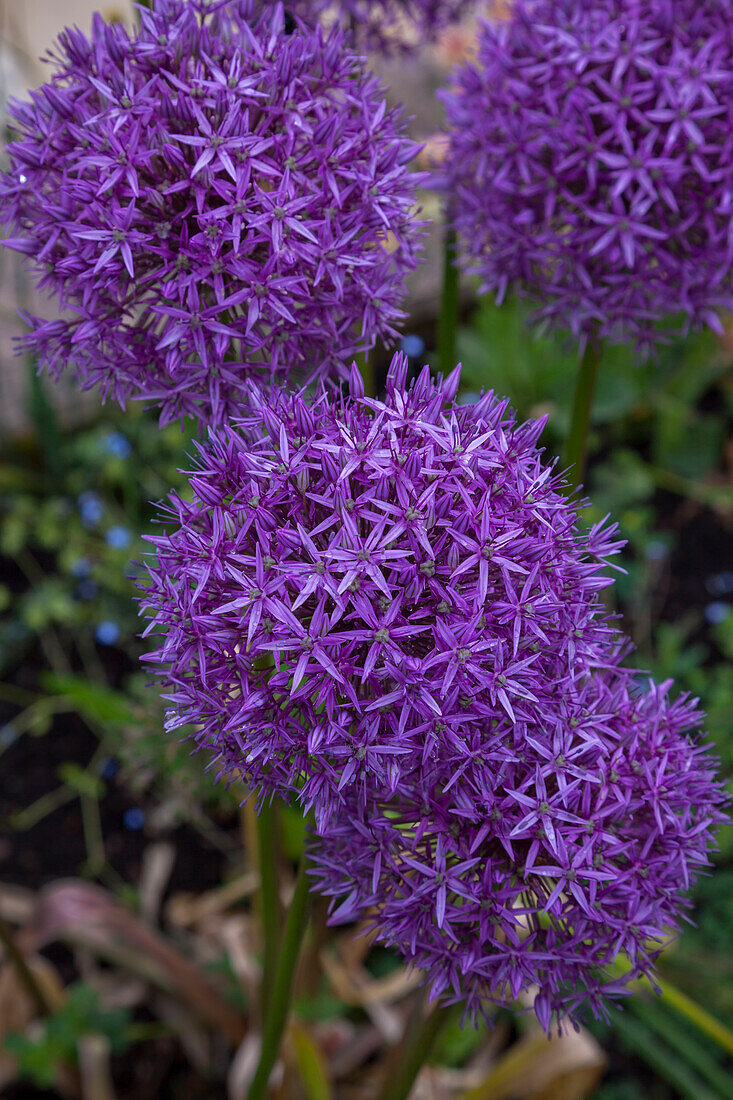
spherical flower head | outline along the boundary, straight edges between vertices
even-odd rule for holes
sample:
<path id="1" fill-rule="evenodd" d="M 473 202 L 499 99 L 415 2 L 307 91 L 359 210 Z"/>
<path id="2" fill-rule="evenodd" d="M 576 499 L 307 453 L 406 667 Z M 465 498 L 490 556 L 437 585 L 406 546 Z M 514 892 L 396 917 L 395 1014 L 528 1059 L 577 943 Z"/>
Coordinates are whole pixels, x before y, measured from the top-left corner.
<path id="1" fill-rule="evenodd" d="M 486 729 L 480 756 L 464 765 L 473 772 L 473 798 L 457 797 L 451 787 L 424 773 L 419 784 L 400 785 L 392 798 L 363 812 L 355 805 L 346 806 L 312 844 L 313 873 L 319 890 L 333 897 L 333 921 L 372 918 L 378 941 L 397 949 L 424 972 L 434 998 L 463 1004 L 469 1017 L 488 1013 L 492 1004 L 508 1005 L 524 993 L 545 1030 L 586 1010 L 607 1017 L 607 1002 L 626 993 L 629 980 L 643 975 L 653 981 L 654 959 L 690 902 L 684 895 L 704 866 L 726 799 L 712 760 L 690 734 L 702 719 L 693 699 L 669 699 L 669 684 L 651 685 L 643 695 L 631 688 L 629 672 L 612 667 L 566 692 L 567 712 L 550 715 L 543 730 L 516 725 L 508 738 Z"/>
<path id="2" fill-rule="evenodd" d="M 632 340 L 644 351 L 692 325 L 721 329 L 718 311 L 733 308 L 733 239 L 730 232 L 733 171 L 733 27 L 727 5 L 714 0 L 516 0 L 508 22 L 483 25 L 477 62 L 458 70 L 455 87 L 444 94 L 451 143 L 438 186 L 446 191 L 449 215 L 460 233 L 466 265 L 500 301 L 508 291 L 517 291 L 537 304 L 537 321 L 569 329 L 578 340 Z"/>
<path id="3" fill-rule="evenodd" d="M 478 0 L 335 0 L 290 0 L 286 7 L 295 16 L 307 22 L 313 22 L 325 13 L 342 24 L 357 46 L 386 53 L 407 52 L 426 42 L 433 41 L 444 28 L 458 21 L 476 8 Z M 260 5 L 266 6 L 273 0 L 259 0 Z"/>
<path id="4" fill-rule="evenodd" d="M 400 113 L 386 108 L 383 87 L 345 45 L 341 29 L 286 32 L 281 4 L 252 24 L 249 1 L 209 3 L 157 0 L 153 11 L 140 10 L 141 28 L 131 37 L 121 24 L 108 25 L 95 16 L 90 40 L 75 28 L 60 35 L 53 78 L 10 112 L 19 137 L 8 147 L 12 168 L 0 180 L 0 211 L 17 236 L 5 242 L 27 256 L 40 288 L 58 295 L 62 317 L 48 322 L 29 316 L 32 332 L 25 342 L 55 377 L 71 365 L 84 387 L 96 386 L 122 403 L 135 396 L 160 405 L 162 423 L 188 413 L 208 424 L 220 423 L 239 407 L 247 380 L 282 383 L 334 376 L 346 358 L 395 333 L 406 273 L 414 267 L 421 227 L 413 212 L 417 175 L 408 168 L 417 148 L 406 136 Z"/>
<path id="5" fill-rule="evenodd" d="M 212 747 L 222 772 L 242 774 L 249 784 L 287 796 L 297 794 L 325 822 L 349 789 L 362 804 L 374 789 L 392 792 L 406 777 L 430 764 L 455 781 L 491 726 L 499 737 L 510 736 L 518 723 L 537 733 L 566 708 L 565 694 L 574 677 L 605 663 L 616 636 L 597 595 L 609 582 L 602 560 L 619 547 L 614 528 L 580 529 L 576 510 L 536 444 L 544 422 L 516 423 L 506 402 L 487 394 L 471 406 L 454 404 L 459 372 L 435 383 L 426 368 L 408 388 L 406 358 L 399 354 L 392 362 L 384 401 L 366 399 L 355 371 L 350 391 L 337 399 L 252 391 L 250 418 L 211 437 L 191 478 L 192 500 L 171 498 L 166 534 L 151 539 L 157 550 L 143 602 L 160 646 L 148 659 L 158 666 L 173 729 L 190 722 L 200 745 Z"/>

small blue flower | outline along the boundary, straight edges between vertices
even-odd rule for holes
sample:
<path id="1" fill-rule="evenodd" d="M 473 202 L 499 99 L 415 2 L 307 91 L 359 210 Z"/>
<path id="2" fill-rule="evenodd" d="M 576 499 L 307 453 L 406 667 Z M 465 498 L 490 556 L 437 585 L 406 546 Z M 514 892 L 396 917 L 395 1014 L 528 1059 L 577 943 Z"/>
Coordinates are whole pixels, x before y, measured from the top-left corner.
<path id="1" fill-rule="evenodd" d="M 408 334 L 402 338 L 400 345 L 400 349 L 409 359 L 419 359 L 423 354 L 425 350 L 425 342 L 418 334 Z"/>
<path id="2" fill-rule="evenodd" d="M 4 629 L 4 639 L 6 643 L 19 643 L 25 640 L 29 634 L 29 630 L 25 623 L 18 621 L 10 621 Z"/>
<path id="3" fill-rule="evenodd" d="M 0 727 L 0 748 L 7 749 L 17 740 L 20 735 L 18 728 L 12 721 Z"/>
<path id="4" fill-rule="evenodd" d="M 131 831 L 138 831 L 142 829 L 145 823 L 146 816 L 144 810 L 138 807 L 134 807 L 127 810 L 123 816 L 123 823 L 125 828 Z"/>
<path id="5" fill-rule="evenodd" d="M 123 549 L 127 547 L 131 540 L 131 532 L 126 528 L 119 525 L 115 525 L 108 529 L 105 537 L 108 545 L 114 549 Z"/>
<path id="6" fill-rule="evenodd" d="M 83 557 L 78 557 L 71 565 L 70 569 L 72 576 L 78 579 L 84 579 L 88 577 L 91 571 L 91 564 L 87 558 Z"/>
<path id="7" fill-rule="evenodd" d="M 116 457 L 123 459 L 129 456 L 133 450 L 130 441 L 121 432 L 115 431 L 108 434 L 103 441 L 103 446 L 108 452 Z"/>
<path id="8" fill-rule="evenodd" d="M 98 589 L 96 582 L 90 579 L 83 579 L 77 586 L 75 592 L 76 598 L 80 600 L 91 600 L 96 596 Z"/>
<path id="9" fill-rule="evenodd" d="M 662 561 L 667 557 L 668 551 L 667 545 L 663 540 L 657 539 L 652 539 L 644 546 L 644 554 L 647 560 L 654 562 Z"/>
<path id="10" fill-rule="evenodd" d="M 727 619 L 731 609 L 729 604 L 722 601 L 713 601 L 706 606 L 704 614 L 707 621 L 713 625 L 718 625 L 722 623 Z"/>
<path id="11" fill-rule="evenodd" d="M 716 596 L 728 595 L 733 594 L 733 572 L 728 571 L 709 576 L 705 583 L 708 591 L 711 595 Z"/>
<path id="12" fill-rule="evenodd" d="M 121 632 L 119 624 L 112 620 L 105 620 L 98 624 L 95 631 L 95 636 L 98 643 L 102 645 L 113 645 L 119 640 Z"/>
<path id="13" fill-rule="evenodd" d="M 101 778 L 108 780 L 114 778 L 118 772 L 120 765 L 118 759 L 111 756 L 101 760 L 99 767 L 99 774 Z"/>
<path id="14" fill-rule="evenodd" d="M 104 507 L 103 503 L 97 494 L 91 491 L 85 491 L 78 497 L 78 505 L 83 525 L 88 528 L 95 527 L 102 519 L 104 512 Z"/>

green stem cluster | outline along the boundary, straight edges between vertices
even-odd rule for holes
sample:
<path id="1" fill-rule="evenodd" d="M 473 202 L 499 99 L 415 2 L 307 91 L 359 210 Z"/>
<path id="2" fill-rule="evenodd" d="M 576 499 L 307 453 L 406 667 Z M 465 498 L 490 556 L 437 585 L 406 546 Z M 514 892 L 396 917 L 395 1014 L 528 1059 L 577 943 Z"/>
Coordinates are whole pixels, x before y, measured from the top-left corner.
<path id="1" fill-rule="evenodd" d="M 279 949 L 280 927 L 280 904 L 278 892 L 278 849 L 277 840 L 278 818 L 276 807 L 271 803 L 264 802 L 257 818 L 258 859 L 260 883 L 260 909 L 263 940 L 262 983 L 262 1008 L 263 1020 L 266 1016 L 270 993 L 273 987 Z"/>
<path id="2" fill-rule="evenodd" d="M 293 897 L 288 912 L 271 990 L 267 1000 L 267 1009 L 264 1022 L 260 1060 L 248 1094 L 248 1100 L 262 1100 L 266 1097 L 269 1078 L 277 1058 L 289 1011 L 293 983 L 300 949 L 307 924 L 309 892 L 308 860 L 305 854 L 301 861 Z"/>
<path id="3" fill-rule="evenodd" d="M 444 241 L 444 257 L 443 286 L 438 323 L 437 344 L 439 369 L 445 377 L 456 365 L 456 345 L 459 315 L 459 273 L 457 265 L 457 238 L 454 230 L 446 223 Z"/>
<path id="4" fill-rule="evenodd" d="M 418 1072 L 429 1056 L 439 1033 L 451 1012 L 450 1008 L 436 1006 L 431 1009 L 426 1016 L 420 1014 L 409 1029 L 402 1046 L 397 1064 L 389 1066 L 383 1086 L 379 1095 L 379 1100 L 406 1100 L 416 1079 Z"/>
<path id="5" fill-rule="evenodd" d="M 584 475 L 588 435 L 590 426 L 592 405 L 600 366 L 600 350 L 597 344 L 588 342 L 581 360 L 576 378 L 570 425 L 563 455 L 563 465 L 567 468 L 569 485 L 574 489 L 578 487 Z"/>

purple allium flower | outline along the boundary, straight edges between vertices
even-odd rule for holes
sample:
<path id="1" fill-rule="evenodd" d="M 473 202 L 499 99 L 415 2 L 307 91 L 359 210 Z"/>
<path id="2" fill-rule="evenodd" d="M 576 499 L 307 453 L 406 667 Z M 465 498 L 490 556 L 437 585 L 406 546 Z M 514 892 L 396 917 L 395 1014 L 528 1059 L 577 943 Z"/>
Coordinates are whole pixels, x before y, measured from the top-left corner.
<path id="1" fill-rule="evenodd" d="M 226 429 L 199 448 L 199 469 L 191 475 L 192 501 L 171 497 L 167 533 L 149 540 L 158 548 L 143 601 L 161 647 L 147 658 L 157 664 L 170 708 L 169 729 L 192 723 L 199 746 L 211 747 L 222 773 L 241 773 L 251 785 L 301 797 L 323 823 L 350 788 L 360 804 L 376 789 L 390 794 L 404 778 L 437 760 L 445 778 L 463 772 L 490 727 L 509 737 L 517 726 L 539 737 L 550 722 L 562 723 L 576 678 L 606 664 L 617 637 L 597 595 L 611 580 L 602 574 L 603 559 L 619 547 L 613 526 L 581 530 L 576 509 L 536 446 L 544 421 L 517 425 L 506 403 L 487 393 L 473 405 L 454 405 L 459 371 L 436 384 L 427 369 L 406 389 L 407 359 L 398 354 L 391 365 L 384 402 L 365 398 L 355 370 L 350 393 L 335 400 L 323 393 L 314 402 L 278 391 L 250 394 L 252 415 L 235 430 Z"/>
<path id="2" fill-rule="evenodd" d="M 477 62 L 458 70 L 456 87 L 444 95 L 450 129 L 448 155 L 438 185 L 447 191 L 448 208 L 462 239 L 465 264 L 500 301 L 508 290 L 514 290 L 536 302 L 538 321 L 570 329 L 578 339 L 632 339 L 645 351 L 660 339 L 695 325 L 722 331 L 717 310 L 733 308 L 733 29 L 729 4 L 708 0 L 516 0 L 509 21 L 482 27 Z"/>
<path id="3" fill-rule="evenodd" d="M 338 20 L 351 35 L 359 46 L 391 52 L 397 50 L 405 51 L 416 45 L 433 40 L 441 30 L 462 18 L 477 6 L 479 0 L 335 0 L 288 0 L 285 7 L 294 15 L 308 23 L 325 13 Z M 273 0 L 259 0 L 260 7 L 270 5 Z"/>
<path id="4" fill-rule="evenodd" d="M 352 920 L 371 912 L 378 941 L 397 948 L 424 971 L 435 998 L 464 1004 L 468 1015 L 480 1014 L 491 1003 L 507 1004 L 523 993 L 531 995 L 543 1028 L 586 1009 L 607 1016 L 606 1000 L 623 995 L 631 978 L 652 975 L 661 945 L 690 903 L 684 894 L 707 863 L 714 827 L 723 820 L 724 792 L 715 774 L 715 762 L 689 735 L 702 720 L 694 699 L 669 700 L 669 682 L 640 693 L 630 683 L 631 673 L 612 666 L 604 672 L 563 686 L 563 707 L 549 709 L 544 727 L 518 722 L 508 729 L 488 726 L 468 739 L 461 790 L 438 770 L 426 770 L 415 783 L 401 784 L 390 799 L 362 809 L 352 799 L 311 846 L 317 888 L 334 898 L 332 920 Z M 622 954 L 621 967 L 608 969 Z"/>
<path id="5" fill-rule="evenodd" d="M 162 423 L 186 413 L 217 424 L 238 408 L 246 382 L 324 377 L 336 373 L 342 360 L 394 333 L 406 272 L 413 267 L 421 229 L 412 212 L 418 175 L 407 168 L 418 147 L 406 137 L 400 113 L 386 107 L 382 85 L 345 46 L 341 30 L 284 33 L 282 6 L 250 25 L 248 2 L 157 0 L 154 11 L 140 10 L 141 26 L 134 36 L 95 17 L 90 40 L 76 29 L 67 29 L 59 40 L 56 75 L 25 103 L 14 103 L 11 117 L 20 137 L 8 147 L 12 167 L 0 181 L 0 209 L 17 236 L 6 243 L 27 255 L 41 288 L 58 294 L 63 317 L 50 321 L 29 317 L 33 330 L 25 342 L 56 377 L 71 364 L 82 382 L 122 402 L 134 395 L 160 404 Z"/>

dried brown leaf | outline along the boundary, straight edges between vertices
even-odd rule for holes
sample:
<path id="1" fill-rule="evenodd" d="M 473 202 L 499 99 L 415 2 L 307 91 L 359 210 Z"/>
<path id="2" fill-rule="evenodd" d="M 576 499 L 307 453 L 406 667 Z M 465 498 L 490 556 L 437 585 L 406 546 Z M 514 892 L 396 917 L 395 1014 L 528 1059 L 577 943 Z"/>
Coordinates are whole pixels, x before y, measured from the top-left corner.
<path id="1" fill-rule="evenodd" d="M 373 979 L 362 966 L 347 965 L 332 951 L 326 950 L 321 953 L 321 961 L 334 990 L 340 998 L 350 1004 L 365 1007 L 370 1004 L 392 1004 L 402 999 L 408 994 L 418 988 L 422 980 L 421 973 L 413 968 L 403 967 L 381 978 Z"/>
<path id="2" fill-rule="evenodd" d="M 24 924 L 29 920 L 34 906 L 34 895 L 32 891 L 21 887 L 3 883 L 0 887 L 0 916 L 12 924 Z"/>
<path id="3" fill-rule="evenodd" d="M 90 950 L 140 976 L 181 1000 L 197 1015 L 237 1045 L 246 1032 L 246 1020 L 214 987 L 205 975 L 162 936 L 121 905 L 107 891 L 86 882 L 71 880 L 52 884 L 39 895 L 28 934 L 36 948 L 59 938 Z"/>
<path id="4" fill-rule="evenodd" d="M 180 893 L 171 898 L 166 907 L 166 917 L 171 923 L 183 928 L 194 927 L 207 918 L 223 913 L 239 902 L 253 894 L 259 886 L 259 876 L 254 872 L 248 872 L 226 884 L 199 896 Z"/>
<path id="5" fill-rule="evenodd" d="M 601 1077 L 606 1064 L 606 1057 L 599 1045 L 587 1031 L 581 1028 L 578 1032 L 568 1029 L 563 1035 L 549 1039 L 542 1033 L 528 1034 L 500 1057 L 480 1084 L 462 1094 L 459 1100 L 582 1100 L 591 1095 Z"/>
<path id="6" fill-rule="evenodd" d="M 12 964 L 8 961 L 1 961 L 0 966 L 0 1089 L 13 1080 L 16 1074 L 14 1057 L 3 1050 L 5 1037 L 12 1032 L 23 1032 L 36 1016 L 36 1008 Z M 60 1007 L 64 1000 L 64 989 L 56 970 L 48 961 L 39 956 L 26 958 L 27 964 L 49 1004 L 54 1007 Z"/>
<path id="7" fill-rule="evenodd" d="M 151 924 L 157 923 L 162 900 L 172 872 L 176 856 L 176 849 L 170 842 L 160 841 L 147 846 L 143 855 L 141 874 L 138 886 L 138 894 L 141 914 L 145 920 Z"/>

